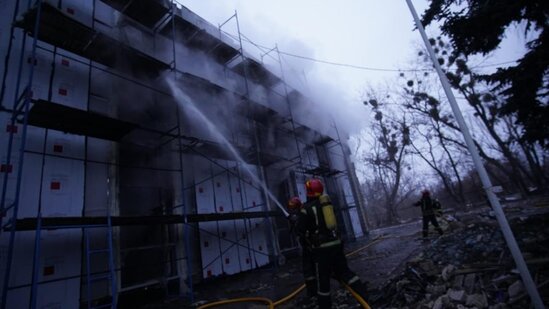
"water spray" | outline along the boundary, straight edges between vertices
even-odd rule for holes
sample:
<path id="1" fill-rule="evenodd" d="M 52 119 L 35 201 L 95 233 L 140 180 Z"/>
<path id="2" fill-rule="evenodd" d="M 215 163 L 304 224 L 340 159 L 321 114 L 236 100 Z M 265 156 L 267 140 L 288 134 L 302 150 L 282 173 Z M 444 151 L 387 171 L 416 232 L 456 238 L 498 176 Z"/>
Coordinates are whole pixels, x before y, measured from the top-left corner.
<path id="1" fill-rule="evenodd" d="M 181 106 L 188 109 L 196 116 L 207 125 L 208 130 L 223 144 L 226 146 L 230 153 L 237 161 L 241 162 L 245 172 L 249 175 L 253 182 L 262 187 L 268 196 L 283 213 L 285 217 L 289 217 L 289 214 L 281 204 L 262 181 L 246 166 L 245 162 L 238 152 L 225 136 L 218 129 L 196 106 L 193 100 L 180 89 L 173 80 L 167 78 L 166 80 L 174 97 Z M 185 105 L 183 106 L 184 103 L 190 103 Z"/>

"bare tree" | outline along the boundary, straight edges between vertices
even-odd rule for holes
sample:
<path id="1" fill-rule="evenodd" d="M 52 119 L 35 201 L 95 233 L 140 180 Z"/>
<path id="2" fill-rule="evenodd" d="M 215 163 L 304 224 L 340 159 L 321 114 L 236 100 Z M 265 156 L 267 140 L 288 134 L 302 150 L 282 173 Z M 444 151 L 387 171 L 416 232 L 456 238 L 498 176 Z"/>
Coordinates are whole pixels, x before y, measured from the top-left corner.
<path id="1" fill-rule="evenodd" d="M 363 158 L 369 165 L 372 169 L 371 173 L 376 183 L 382 194 L 382 198 L 386 214 L 385 223 L 392 224 L 398 222 L 399 217 L 397 208 L 411 191 L 403 192 L 402 187 L 403 176 L 406 165 L 407 150 L 411 144 L 410 139 L 410 129 L 406 120 L 406 114 L 402 113 L 400 118 L 395 118 L 385 117 L 383 113 L 389 113 L 388 105 L 379 101 L 372 90 L 367 95 L 368 99 L 364 104 L 371 107 L 373 114 L 373 119 L 370 130 L 371 135 L 371 139 L 368 145 L 369 153 Z"/>
<path id="2" fill-rule="evenodd" d="M 461 100 L 466 103 L 480 125 L 475 127 L 480 133 L 476 135 L 475 142 L 481 157 L 489 164 L 504 172 L 514 188 L 519 188 L 521 192 L 526 193 L 528 185 L 543 186 L 547 184 L 547 177 L 544 173 L 539 158 L 544 156 L 543 148 L 522 139 L 520 126 L 513 125 L 515 121 L 512 115 L 501 116 L 500 110 L 504 104 L 503 99 L 493 95 L 486 83 L 481 82 L 479 76 L 468 66 L 466 58 L 454 56 L 449 46 L 440 38 L 430 40 L 434 50 L 439 56 L 438 60 L 445 68 L 448 79 L 453 87 L 461 96 Z M 406 80 L 404 88 L 404 96 L 409 98 L 405 107 L 417 117 L 424 119 L 424 123 L 430 123 L 438 139 L 443 142 L 439 146 L 452 144 L 465 150 L 465 145 L 457 135 L 459 129 L 448 109 L 443 107 L 440 102 L 444 100 L 439 94 L 440 90 L 436 88 L 429 89 L 426 85 L 438 85 L 438 81 L 432 80 L 428 71 L 421 74 L 414 74 Z M 425 68 L 429 68 L 430 64 L 424 52 L 420 51 L 418 55 Z M 451 166 L 457 167 L 454 162 L 449 162 Z M 448 160 L 452 161 L 452 156 L 448 155 Z M 433 165 L 432 157 L 429 162 Z M 507 183 L 506 179 L 500 182 Z M 460 175 L 454 171 L 455 176 Z M 442 151 L 446 151 L 443 146 Z"/>

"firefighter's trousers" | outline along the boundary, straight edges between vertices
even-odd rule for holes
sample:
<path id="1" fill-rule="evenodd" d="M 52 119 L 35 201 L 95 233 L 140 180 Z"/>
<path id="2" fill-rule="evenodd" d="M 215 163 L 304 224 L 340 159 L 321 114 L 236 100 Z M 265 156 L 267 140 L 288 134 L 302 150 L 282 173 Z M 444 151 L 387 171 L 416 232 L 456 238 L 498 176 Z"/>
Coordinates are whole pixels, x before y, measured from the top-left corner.
<path id="1" fill-rule="evenodd" d="M 423 218 L 423 237 L 427 237 L 428 235 L 429 222 L 432 224 L 439 233 L 441 236 L 443 233 L 443 232 L 438 223 L 436 218 L 435 214 L 430 214 L 432 215 L 424 215 Z"/>
<path id="2" fill-rule="evenodd" d="M 331 301 L 330 284 L 330 279 L 332 275 L 337 279 L 349 285 L 354 291 L 365 299 L 367 290 L 366 285 L 362 283 L 358 276 L 352 271 L 348 267 L 346 258 L 343 251 L 343 244 L 339 244 L 324 248 L 317 248 L 313 249 L 314 258 L 317 278 L 317 289 L 319 309 L 330 309 L 332 305 Z"/>
<path id="3" fill-rule="evenodd" d="M 317 296 L 317 279 L 316 275 L 315 262 L 313 258 L 313 255 L 310 248 L 303 247 L 302 258 L 302 264 L 303 272 L 306 288 L 306 292 L 308 297 Z"/>

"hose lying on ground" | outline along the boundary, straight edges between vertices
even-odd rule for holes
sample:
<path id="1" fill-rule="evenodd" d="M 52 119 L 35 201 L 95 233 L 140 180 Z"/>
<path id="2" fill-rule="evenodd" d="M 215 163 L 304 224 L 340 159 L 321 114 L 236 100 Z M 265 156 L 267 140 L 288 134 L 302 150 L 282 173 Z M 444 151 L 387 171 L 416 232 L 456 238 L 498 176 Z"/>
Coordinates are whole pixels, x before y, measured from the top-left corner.
<path id="1" fill-rule="evenodd" d="M 288 301 L 296 296 L 305 288 L 305 284 L 303 284 L 288 295 L 279 300 L 274 302 L 268 298 L 258 297 L 252 297 L 238 298 L 218 301 L 209 303 L 201 306 L 196 309 L 203 309 L 210 308 L 227 304 L 243 302 L 266 302 L 269 307 L 267 308 L 271 309 L 283 303 Z M 368 309 L 372 309 L 363 298 L 354 291 L 346 284 L 342 282 L 345 287 L 357 301 L 361 304 L 363 308 Z M 366 245 L 351 252 L 345 255 L 348 257 L 355 254 L 363 250 L 384 239 L 389 238 L 383 235 L 380 235 L 371 242 Z"/>

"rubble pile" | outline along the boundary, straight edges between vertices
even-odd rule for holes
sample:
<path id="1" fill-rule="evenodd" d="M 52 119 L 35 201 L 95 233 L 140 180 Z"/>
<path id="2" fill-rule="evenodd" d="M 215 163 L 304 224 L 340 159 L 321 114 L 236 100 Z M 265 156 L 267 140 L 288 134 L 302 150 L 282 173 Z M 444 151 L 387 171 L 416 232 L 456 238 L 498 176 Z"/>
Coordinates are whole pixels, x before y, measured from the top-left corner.
<path id="1" fill-rule="evenodd" d="M 460 228 L 449 231 L 443 236 L 426 246 L 418 256 L 407 262 L 402 271 L 390 280 L 379 292 L 372 295 L 370 302 L 374 308 L 480 308 L 529 308 L 530 301 L 496 221 L 487 217 L 479 216 L 467 223 L 462 221 Z M 549 213 L 529 217 L 519 216 L 509 221 L 536 284 L 545 304 L 549 304 L 549 224 Z"/>

